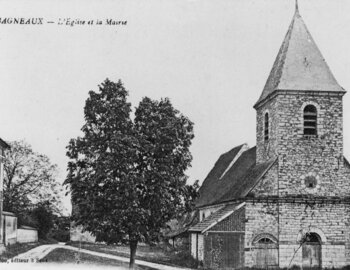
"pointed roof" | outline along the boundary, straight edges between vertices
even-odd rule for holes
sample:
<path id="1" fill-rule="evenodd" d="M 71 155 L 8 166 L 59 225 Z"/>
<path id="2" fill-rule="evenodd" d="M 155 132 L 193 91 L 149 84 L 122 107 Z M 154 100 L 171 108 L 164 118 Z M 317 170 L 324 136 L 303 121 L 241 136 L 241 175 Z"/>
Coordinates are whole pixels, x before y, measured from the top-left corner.
<path id="1" fill-rule="evenodd" d="M 337 82 L 330 70 L 326 62 L 310 34 L 299 12 L 297 2 L 295 13 L 284 40 L 282 44 L 262 93 L 258 101 L 255 106 L 266 98 L 275 91 L 279 90 L 306 91 L 325 91 L 346 92 Z"/>

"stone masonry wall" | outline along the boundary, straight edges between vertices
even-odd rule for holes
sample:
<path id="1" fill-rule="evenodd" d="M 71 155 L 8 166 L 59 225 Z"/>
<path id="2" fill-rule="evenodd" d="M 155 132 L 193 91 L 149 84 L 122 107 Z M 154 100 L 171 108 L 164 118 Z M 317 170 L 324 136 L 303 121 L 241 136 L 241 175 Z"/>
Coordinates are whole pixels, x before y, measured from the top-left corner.
<path id="1" fill-rule="evenodd" d="M 253 240 L 258 236 L 263 234 L 267 234 L 271 235 L 276 239 L 278 239 L 278 229 L 277 206 L 276 204 L 258 203 L 253 203 L 247 202 L 245 208 L 245 216 L 246 220 L 245 229 L 246 229 L 245 236 L 245 267 L 252 267 L 258 264 L 256 261 L 256 258 L 254 250 Z"/>
<path id="2" fill-rule="evenodd" d="M 322 252 L 322 267 L 340 267 L 346 265 L 349 261 L 347 257 L 349 250 L 345 251 L 349 243 L 345 243 L 349 237 L 349 205 L 343 204 L 334 204 L 330 203 L 316 204 L 311 204 L 284 203 L 279 206 L 280 217 L 279 215 L 280 224 L 279 227 L 280 233 L 279 237 L 280 245 L 280 267 L 287 267 L 292 260 L 292 265 L 301 265 L 302 261 L 302 254 L 299 241 L 304 233 L 311 232 L 318 234 L 322 240 L 321 254 Z"/>
<path id="3" fill-rule="evenodd" d="M 345 239 L 346 243 L 345 244 L 345 255 L 347 259 L 346 264 L 349 265 L 350 265 L 350 208 L 348 204 L 348 207 L 346 209 L 346 215 L 347 219 L 345 225 L 346 229 L 345 230 Z"/>
<path id="4" fill-rule="evenodd" d="M 280 196 L 291 195 L 310 194 L 320 196 L 350 196 L 350 186 L 349 173 L 344 169 L 343 150 L 343 127 L 342 97 L 333 95 L 321 94 L 317 95 L 289 94 L 280 94 L 257 110 L 257 163 L 265 161 L 275 155 L 279 157 L 279 180 Z M 317 120 L 318 132 L 317 136 L 307 136 L 303 135 L 303 108 L 308 104 L 312 104 L 316 106 L 318 115 Z M 270 138 L 268 142 L 264 141 L 263 133 L 264 115 L 265 111 L 269 111 L 270 119 Z M 306 187 L 304 179 L 309 176 L 315 177 L 317 181 L 316 187 L 310 189 Z"/>
<path id="5" fill-rule="evenodd" d="M 272 164 L 272 166 L 260 180 L 259 182 L 249 194 L 255 196 L 253 197 L 266 196 L 274 196 L 278 195 L 278 162 L 277 160 L 273 166 Z"/>
<path id="6" fill-rule="evenodd" d="M 278 121 L 278 115 L 276 99 L 271 99 L 268 103 L 261 107 L 257 109 L 256 128 L 256 141 L 257 145 L 256 154 L 257 163 L 261 163 L 266 161 L 275 156 L 276 156 L 276 152 L 278 139 L 277 135 Z M 269 140 L 267 141 L 264 140 L 264 131 L 265 113 L 269 113 Z"/>
<path id="7" fill-rule="evenodd" d="M 280 167 L 279 176 L 279 181 L 280 195 L 298 194 L 311 194 L 321 196 L 346 196 L 350 195 L 350 183 L 344 174 L 343 149 L 342 106 L 342 97 L 338 96 L 315 96 L 315 97 L 303 95 L 281 95 L 277 97 L 278 101 L 278 149 L 279 163 Z M 317 137 L 303 136 L 303 108 L 308 104 L 313 104 L 316 106 L 318 115 L 317 121 L 318 131 Z M 316 188 L 310 189 L 306 188 L 304 181 L 307 175 L 315 176 L 318 182 Z"/>
<path id="8" fill-rule="evenodd" d="M 349 246 L 350 231 L 349 227 L 350 217 L 349 205 L 345 204 L 339 204 L 325 203 L 321 204 L 305 203 L 268 203 L 257 203 L 247 202 L 245 211 L 246 215 L 245 252 L 245 266 L 250 267 L 257 265 L 254 249 L 254 239 L 260 235 L 269 235 L 279 243 L 279 266 L 283 268 L 292 265 L 302 266 L 302 249 L 300 245 L 300 240 L 303 235 L 308 232 L 312 232 L 317 234 L 321 237 L 322 243 L 321 249 L 322 259 L 322 267 L 341 267 L 350 263 L 350 251 Z"/>

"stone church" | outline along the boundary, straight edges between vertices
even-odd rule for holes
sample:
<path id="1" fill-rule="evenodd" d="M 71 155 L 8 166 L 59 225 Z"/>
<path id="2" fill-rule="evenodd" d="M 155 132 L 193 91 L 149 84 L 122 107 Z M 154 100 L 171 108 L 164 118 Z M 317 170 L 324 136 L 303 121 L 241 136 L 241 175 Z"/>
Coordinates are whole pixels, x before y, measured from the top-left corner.
<path id="1" fill-rule="evenodd" d="M 310 34 L 296 6 L 295 13 L 263 90 L 254 107 L 256 111 L 256 146 L 251 148 L 244 144 L 236 147 L 220 156 L 200 188 L 200 197 L 195 204 L 199 211 L 200 221 L 189 229 L 191 254 L 207 268 L 222 269 L 231 269 L 243 267 L 256 267 L 263 268 L 286 267 L 295 265 L 303 268 L 340 267 L 350 264 L 350 164 L 343 155 L 343 114 L 342 101 L 345 91 L 337 82 Z"/>

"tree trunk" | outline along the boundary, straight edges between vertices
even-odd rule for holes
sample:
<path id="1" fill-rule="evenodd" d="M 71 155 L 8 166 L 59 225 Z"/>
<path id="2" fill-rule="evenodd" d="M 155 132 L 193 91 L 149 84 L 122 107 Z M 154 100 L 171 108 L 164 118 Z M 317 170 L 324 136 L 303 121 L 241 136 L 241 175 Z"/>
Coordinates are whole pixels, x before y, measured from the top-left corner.
<path id="1" fill-rule="evenodd" d="M 137 245 L 138 242 L 136 241 L 130 241 L 130 258 L 129 269 L 134 269 L 135 265 L 135 260 Z"/>

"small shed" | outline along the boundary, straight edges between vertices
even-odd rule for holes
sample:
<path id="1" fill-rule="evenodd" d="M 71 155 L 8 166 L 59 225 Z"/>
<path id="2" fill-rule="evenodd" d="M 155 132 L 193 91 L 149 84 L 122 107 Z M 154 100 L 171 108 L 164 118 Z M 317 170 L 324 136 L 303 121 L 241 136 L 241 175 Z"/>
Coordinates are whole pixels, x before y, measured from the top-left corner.
<path id="1" fill-rule="evenodd" d="M 17 233 L 17 218 L 13 213 L 4 211 L 2 212 L 3 216 L 3 227 L 2 225 L 3 230 L 3 234 L 4 244 L 7 245 L 16 243 Z"/>
<path id="2" fill-rule="evenodd" d="M 17 234 L 17 242 L 20 243 L 26 243 L 37 242 L 38 240 L 38 233 L 37 229 L 29 226 L 22 226 L 18 229 Z"/>

